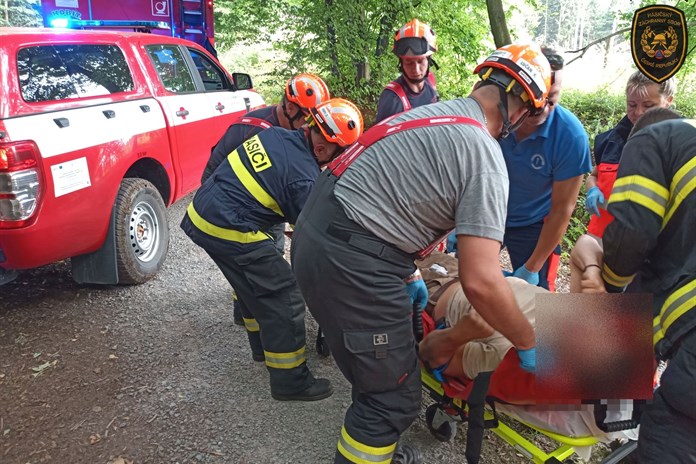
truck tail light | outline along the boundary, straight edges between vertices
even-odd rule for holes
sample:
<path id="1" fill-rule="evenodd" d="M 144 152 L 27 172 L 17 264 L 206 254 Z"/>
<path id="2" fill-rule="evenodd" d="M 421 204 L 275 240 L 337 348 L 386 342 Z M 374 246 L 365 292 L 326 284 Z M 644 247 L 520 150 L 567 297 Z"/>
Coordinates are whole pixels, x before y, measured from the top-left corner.
<path id="1" fill-rule="evenodd" d="M 37 210 L 42 192 L 42 188 L 40 164 L 40 153 L 35 143 L 31 141 L 0 143 L 0 229 L 17 228 L 28 224 Z"/>

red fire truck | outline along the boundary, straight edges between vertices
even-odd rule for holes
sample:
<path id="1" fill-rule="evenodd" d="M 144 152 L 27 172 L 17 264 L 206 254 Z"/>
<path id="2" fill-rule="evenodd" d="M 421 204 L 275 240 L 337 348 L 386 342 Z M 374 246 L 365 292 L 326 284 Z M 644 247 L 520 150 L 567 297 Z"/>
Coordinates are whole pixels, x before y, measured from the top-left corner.
<path id="1" fill-rule="evenodd" d="M 197 43 L 214 53 L 214 25 L 212 0 L 41 0 L 44 25 L 48 27 L 66 27 L 75 28 L 110 27 L 127 31 L 140 30 L 187 39 Z"/>

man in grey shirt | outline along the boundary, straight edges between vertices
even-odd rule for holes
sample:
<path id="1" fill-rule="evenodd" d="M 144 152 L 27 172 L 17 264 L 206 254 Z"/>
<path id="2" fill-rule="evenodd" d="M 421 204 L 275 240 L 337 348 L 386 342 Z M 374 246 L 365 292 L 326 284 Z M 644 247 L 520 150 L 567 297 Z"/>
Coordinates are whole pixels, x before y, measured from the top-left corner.
<path id="1" fill-rule="evenodd" d="M 319 178 L 297 222 L 292 245 L 292 263 L 306 303 L 323 331 L 339 368 L 353 387 L 353 402 L 347 411 L 335 456 L 334 463 L 383 462 L 418 464 L 423 460 L 417 448 L 396 445 L 402 432 L 412 423 L 420 409 L 421 386 L 412 325 L 413 300 L 403 283 L 423 283 L 415 273 L 414 257 L 454 228 L 458 239 L 460 278 L 465 294 L 482 317 L 518 349 L 522 367 L 534 370 L 534 330 L 522 313 L 500 271 L 498 255 L 504 232 L 508 191 L 507 170 L 496 138 L 507 136 L 528 114 L 543 110 L 550 84 L 550 67 L 537 45 L 511 44 L 496 51 L 474 70 L 483 80 L 468 98 L 422 106 L 370 129 L 360 141 L 332 163 Z M 448 348 L 453 355 L 460 343 L 454 339 Z"/>

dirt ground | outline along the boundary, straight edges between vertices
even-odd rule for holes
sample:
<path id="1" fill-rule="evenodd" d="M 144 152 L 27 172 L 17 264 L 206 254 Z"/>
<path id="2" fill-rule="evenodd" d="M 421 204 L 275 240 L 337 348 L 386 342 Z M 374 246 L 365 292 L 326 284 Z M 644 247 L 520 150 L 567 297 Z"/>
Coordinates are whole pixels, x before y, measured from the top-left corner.
<path id="1" fill-rule="evenodd" d="M 284 403 L 271 400 L 265 366 L 252 360 L 244 330 L 232 323 L 230 288 L 211 260 L 184 236 L 178 226 L 187 198 L 169 210 L 172 241 L 166 267 L 152 282 L 132 287 L 85 287 L 72 282 L 67 261 L 28 272 L 0 289 L 0 464 L 55 463 L 133 464 L 156 463 L 331 463 L 345 410 L 351 400 L 349 387 L 330 358 L 319 357 L 314 350 L 316 324 L 307 316 L 309 366 L 317 375 L 330 378 L 336 391 L 331 398 L 315 403 Z M 451 443 L 440 443 L 430 436 L 422 413 L 403 439 L 422 448 L 428 464 L 464 462 L 464 428 Z M 487 431 L 482 462 L 526 463 L 520 454 L 492 433 Z"/>

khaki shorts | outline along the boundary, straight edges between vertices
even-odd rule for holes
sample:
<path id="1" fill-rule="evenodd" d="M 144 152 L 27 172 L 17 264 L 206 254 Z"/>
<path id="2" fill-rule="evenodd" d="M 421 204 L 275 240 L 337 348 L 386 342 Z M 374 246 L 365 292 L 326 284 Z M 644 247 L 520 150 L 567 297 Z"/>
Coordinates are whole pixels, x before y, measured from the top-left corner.
<path id="1" fill-rule="evenodd" d="M 513 347 L 512 343 L 497 331 L 492 335 L 482 339 L 472 341 L 466 344 L 463 352 L 462 361 L 464 372 L 469 379 L 473 379 L 481 372 L 493 371 L 497 368 L 509 349 Z M 534 298 L 537 293 L 544 293 L 548 291 L 538 287 L 532 286 L 519 279 L 513 278 L 506 278 L 512 289 L 518 304 L 525 315 L 532 325 L 535 326 L 534 309 Z M 471 311 L 475 311 L 465 296 L 461 286 L 457 285 L 445 306 L 446 319 L 450 326 L 454 325 Z"/>

